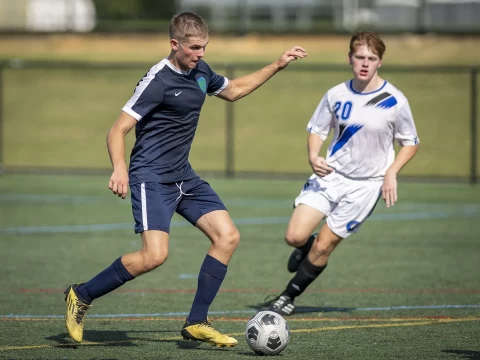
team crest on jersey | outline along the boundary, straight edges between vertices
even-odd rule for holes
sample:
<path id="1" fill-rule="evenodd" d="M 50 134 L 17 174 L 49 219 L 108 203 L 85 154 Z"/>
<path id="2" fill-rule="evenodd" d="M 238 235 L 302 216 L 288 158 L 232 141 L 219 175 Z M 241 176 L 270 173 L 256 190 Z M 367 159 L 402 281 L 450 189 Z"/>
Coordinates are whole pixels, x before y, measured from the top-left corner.
<path id="1" fill-rule="evenodd" d="M 202 77 L 197 78 L 197 82 L 199 86 L 202 91 L 202 92 L 206 93 L 207 89 L 207 86 L 205 77 L 201 76 Z"/>

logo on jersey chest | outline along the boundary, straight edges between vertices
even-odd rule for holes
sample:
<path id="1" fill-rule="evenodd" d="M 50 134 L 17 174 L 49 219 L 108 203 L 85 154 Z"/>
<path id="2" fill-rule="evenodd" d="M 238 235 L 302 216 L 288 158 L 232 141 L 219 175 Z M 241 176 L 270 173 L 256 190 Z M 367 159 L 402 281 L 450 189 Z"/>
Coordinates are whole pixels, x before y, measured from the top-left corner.
<path id="1" fill-rule="evenodd" d="M 373 98 L 367 102 L 364 106 L 369 107 L 367 106 L 372 106 L 383 109 L 388 109 L 392 107 L 397 104 L 397 100 L 394 96 L 387 92 L 384 92 L 379 95 Z"/>
<path id="2" fill-rule="evenodd" d="M 199 86 L 203 93 L 206 93 L 207 89 L 207 86 L 205 77 L 202 76 L 197 78 L 197 82 Z"/>
<path id="3" fill-rule="evenodd" d="M 334 104 L 333 111 L 336 118 L 339 122 L 338 136 L 331 150 L 330 155 L 331 156 L 344 147 L 348 141 L 367 124 L 367 131 L 378 131 L 382 125 L 382 122 L 374 121 L 365 121 L 370 118 L 370 114 L 362 114 L 366 111 L 361 112 L 353 121 L 348 121 L 355 112 L 353 101 L 346 101 L 344 102 L 338 101 Z M 396 98 L 391 94 L 387 92 L 384 92 L 376 96 L 375 96 L 365 103 L 364 108 L 370 108 L 372 107 L 384 110 L 390 109 L 397 104 Z M 361 109 L 357 109 L 358 112 Z M 355 224 L 351 226 L 356 226 Z"/>

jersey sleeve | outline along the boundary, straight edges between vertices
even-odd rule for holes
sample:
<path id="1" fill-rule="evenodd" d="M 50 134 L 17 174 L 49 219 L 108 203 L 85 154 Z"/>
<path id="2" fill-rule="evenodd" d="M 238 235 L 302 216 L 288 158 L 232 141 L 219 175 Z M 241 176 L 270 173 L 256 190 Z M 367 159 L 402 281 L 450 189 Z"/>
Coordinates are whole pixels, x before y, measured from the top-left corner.
<path id="1" fill-rule="evenodd" d="M 217 74 L 206 64 L 205 63 L 209 76 L 210 79 L 207 90 L 207 94 L 210 96 L 215 96 L 219 94 L 226 88 L 228 84 L 228 80 L 227 78 Z"/>
<path id="2" fill-rule="evenodd" d="M 329 133 L 332 126 L 333 116 L 332 110 L 331 110 L 328 98 L 328 93 L 324 95 L 324 96 L 319 104 L 316 109 L 308 123 L 307 128 L 307 132 L 316 134 L 324 141 L 325 141 Z"/>
<path id="3" fill-rule="evenodd" d="M 162 103 L 164 94 L 164 86 L 163 81 L 159 78 L 158 74 L 152 76 L 146 75 L 138 84 L 133 95 L 122 109 L 124 111 L 134 117 L 138 122 L 153 109 Z"/>
<path id="4" fill-rule="evenodd" d="M 400 146 L 409 146 L 418 145 L 419 141 L 413 117 L 408 101 L 406 100 L 400 107 L 397 112 L 397 117 L 395 123 L 394 136 Z"/>

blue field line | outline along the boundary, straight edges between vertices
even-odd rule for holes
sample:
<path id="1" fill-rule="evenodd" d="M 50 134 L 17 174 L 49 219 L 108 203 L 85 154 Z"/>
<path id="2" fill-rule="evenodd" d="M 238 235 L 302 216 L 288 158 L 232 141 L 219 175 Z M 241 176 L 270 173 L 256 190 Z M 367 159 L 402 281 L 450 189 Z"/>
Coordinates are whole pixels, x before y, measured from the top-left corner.
<path id="1" fill-rule="evenodd" d="M 177 277 L 180 279 L 194 279 L 198 278 L 199 275 L 197 274 L 181 274 Z"/>
<path id="2" fill-rule="evenodd" d="M 0 203 L 31 204 L 90 204 L 102 202 L 105 202 L 105 197 L 97 196 L 83 196 L 69 195 L 47 194 L 0 194 Z M 109 202 L 111 201 L 109 198 Z"/>
<path id="3" fill-rule="evenodd" d="M 100 224 L 78 225 L 43 226 L 4 228 L 0 228 L 0 234 L 30 234 L 53 233 L 70 233 L 93 232 L 119 230 L 133 230 L 133 223 L 119 223 L 115 224 Z M 461 211 L 450 212 L 446 211 L 424 212 L 384 213 L 375 214 L 370 217 L 369 221 L 395 221 L 418 220 L 425 220 L 455 218 L 476 217 L 480 215 L 480 208 L 472 206 L 467 206 Z M 285 224 L 289 222 L 289 217 L 274 217 L 270 218 L 242 218 L 234 219 L 235 225 L 266 225 Z M 171 222 L 171 227 L 182 227 L 191 226 L 187 221 L 179 220 Z"/>
<path id="4" fill-rule="evenodd" d="M 0 234 L 25 234 L 48 233 L 70 233 L 91 232 L 121 230 L 133 230 L 133 224 L 127 223 L 121 223 L 119 224 L 102 224 L 80 225 L 41 226 L 10 228 L 0 228 Z M 469 217 L 478 216 L 480 212 L 475 209 L 462 212 L 457 212 L 453 213 L 444 211 L 438 212 L 424 212 L 416 213 L 416 212 L 385 214 L 377 214 L 371 216 L 370 221 L 391 221 L 420 220 L 441 219 L 446 218 Z M 288 223 L 289 218 L 285 217 L 277 218 L 245 218 L 235 219 L 234 222 L 237 225 L 267 225 L 284 224 Z M 170 227 L 182 227 L 191 226 L 188 222 L 181 220 L 172 222 Z"/>
<path id="5" fill-rule="evenodd" d="M 0 203 L 11 204 L 34 204 L 51 205 L 60 204 L 58 205 L 71 204 L 77 205 L 86 204 L 121 204 L 131 206 L 129 195 L 123 200 L 113 196 L 97 195 L 93 196 L 73 195 L 51 194 L 36 194 L 10 193 L 8 194 L 0 194 Z M 293 202 L 292 197 L 278 198 L 267 198 L 257 197 L 253 198 L 223 197 L 224 203 L 229 207 L 252 207 L 291 206 Z M 395 209 L 402 209 L 403 211 L 412 210 L 427 210 L 431 211 L 444 208 L 473 207 L 480 208 L 477 204 L 459 203 L 438 203 L 404 202 L 401 201 L 395 205 Z"/>
<path id="6" fill-rule="evenodd" d="M 416 306 L 401 306 L 379 307 L 351 308 L 345 307 L 305 308 L 299 307 L 296 309 L 297 313 L 326 312 L 341 312 L 364 311 L 380 311 L 403 310 L 408 310 L 425 309 L 429 310 L 436 309 L 463 309 L 480 308 L 480 304 L 465 304 L 463 305 L 438 305 Z M 142 313 L 120 314 L 89 314 L 88 318 L 140 318 L 163 317 L 184 317 L 190 314 L 187 312 L 169 312 L 165 313 L 152 313 L 146 314 Z M 28 315 L 10 314 L 8 315 L 0 315 L 0 319 L 59 319 L 64 318 L 64 315 Z M 209 315 L 225 315 L 248 314 L 255 314 L 260 310 L 235 310 L 233 311 L 213 311 L 209 312 Z"/>
<path id="7" fill-rule="evenodd" d="M 110 196 L 92 196 L 70 195 L 48 194 L 0 194 L 0 203 L 31 204 L 96 204 L 100 203 L 105 204 L 111 204 L 113 203 L 131 206 L 130 195 L 127 195 L 126 199 L 122 200 L 116 197 Z M 224 202 L 230 206 L 246 207 L 253 207 L 290 206 L 293 201 L 291 198 L 276 199 L 268 198 L 223 198 Z"/>

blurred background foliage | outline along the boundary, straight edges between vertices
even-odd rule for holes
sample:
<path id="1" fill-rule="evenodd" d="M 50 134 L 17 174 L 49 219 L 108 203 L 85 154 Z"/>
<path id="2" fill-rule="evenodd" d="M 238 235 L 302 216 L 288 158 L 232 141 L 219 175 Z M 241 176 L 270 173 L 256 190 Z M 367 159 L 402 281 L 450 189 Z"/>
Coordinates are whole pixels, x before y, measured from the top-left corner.
<path id="1" fill-rule="evenodd" d="M 149 0 L 94 0 L 98 18 L 101 19 L 114 19 L 121 20 L 136 19 L 169 20 L 176 10 L 174 1 L 168 0 L 157 0 L 153 1 Z"/>

